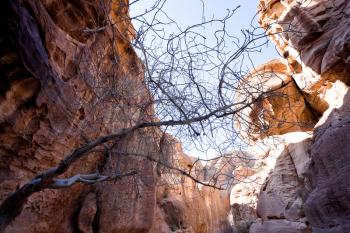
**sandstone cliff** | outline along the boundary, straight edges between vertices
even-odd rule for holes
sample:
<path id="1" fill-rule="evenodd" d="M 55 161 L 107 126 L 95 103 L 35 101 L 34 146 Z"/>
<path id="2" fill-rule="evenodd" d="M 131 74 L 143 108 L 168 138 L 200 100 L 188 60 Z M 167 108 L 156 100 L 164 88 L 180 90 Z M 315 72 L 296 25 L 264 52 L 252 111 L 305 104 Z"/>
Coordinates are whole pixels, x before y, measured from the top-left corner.
<path id="1" fill-rule="evenodd" d="M 102 134 L 113 132 L 119 128 L 126 127 L 147 116 L 152 109 L 141 110 L 138 106 L 147 103 L 148 93 L 142 82 L 141 65 L 129 42 L 132 34 L 130 23 L 124 20 L 119 24 L 116 31 L 104 30 L 93 32 L 106 24 L 107 16 L 105 10 L 111 10 L 109 18 L 114 21 L 128 10 L 115 3 L 110 6 L 108 1 L 79 1 L 72 3 L 68 1 L 2 1 L 1 6 L 1 77 L 1 149 L 1 200 L 40 172 L 54 166 L 72 149 Z M 30 197 L 22 212 L 6 230 L 6 232 L 72 232 L 78 229 L 83 232 L 92 232 L 97 228 L 102 232 L 117 232 L 127 228 L 142 231 L 151 227 L 154 202 L 155 178 L 152 164 L 135 159 L 124 159 L 121 153 L 112 153 L 106 158 L 98 151 L 72 167 L 66 175 L 71 175 L 99 170 L 101 174 L 118 168 L 125 172 L 135 166 L 143 174 L 139 179 L 142 184 L 143 194 L 140 198 L 135 198 L 136 194 L 131 177 L 117 182 L 108 182 L 92 187 L 77 185 L 65 190 L 49 190 L 37 193 Z M 157 150 L 151 132 L 139 132 L 120 142 L 117 148 L 126 153 Z M 104 94 L 110 85 L 115 85 L 117 90 L 119 97 Z M 116 37 L 116 41 L 110 42 L 112 34 Z M 123 88 L 128 83 L 129 89 Z M 111 162 L 106 163 L 105 158 Z"/>
<path id="2" fill-rule="evenodd" d="M 163 169 L 159 172 L 161 175 L 157 184 L 157 200 L 156 221 L 149 233 L 170 232 L 202 233 L 206 232 L 231 233 L 231 227 L 229 219 L 230 207 L 230 196 L 228 191 L 215 189 L 201 185 L 175 171 L 167 169 Z M 184 154 L 180 143 L 172 137 L 168 136 L 163 143 L 163 152 L 166 156 L 167 162 L 181 168 L 201 180 L 205 180 L 204 168 L 200 162 Z M 211 179 L 215 175 L 206 175 Z M 229 178 L 227 182 L 232 182 L 233 178 Z M 217 187 L 221 187 L 218 183 Z"/>
<path id="3" fill-rule="evenodd" d="M 239 113 L 249 118 L 245 121 L 237 121 L 235 126 L 251 146 L 243 158 L 253 158 L 254 162 L 231 159 L 220 159 L 204 166 L 183 153 L 180 145 L 174 138 L 157 128 L 139 129 L 119 140 L 98 148 L 71 166 L 61 178 L 83 173 L 118 174 L 137 170 L 136 175 L 90 185 L 77 184 L 66 189 L 47 189 L 30 196 L 20 213 L 4 231 L 9 233 L 24 232 L 80 232 L 217 233 L 227 233 L 233 231 L 248 230 L 252 233 L 265 232 L 316 232 L 350 232 L 349 155 L 348 140 L 349 130 L 350 98 L 348 93 L 349 77 L 349 28 L 350 2 L 346 0 L 261 0 L 259 7 L 260 22 L 285 60 L 274 60 L 256 68 L 239 87 L 239 93 L 249 92 L 257 86 L 266 93 L 263 97 L 258 93 L 250 98 L 259 100 L 251 107 Z M 90 1 L 5 0 L 0 3 L 0 150 L 0 202 L 39 173 L 55 166 L 74 149 L 102 135 L 109 134 L 143 121 L 155 121 L 152 99 L 143 81 L 143 67 L 130 43 L 135 32 L 128 18 L 128 1 Z M 206 187 L 183 175 L 183 171 L 203 180 L 213 179 L 221 186 L 232 189 L 231 193 Z M 246 97 L 237 93 L 236 101 Z M 220 176 L 215 176 L 216 169 L 220 169 Z"/>
<path id="4" fill-rule="evenodd" d="M 42 172 L 57 165 L 59 161 L 76 148 L 96 138 L 131 126 L 138 122 L 154 120 L 154 112 L 149 93 L 143 81 L 143 67 L 131 45 L 134 30 L 128 19 L 128 1 L 70 1 L 66 0 L 58 1 L 17 0 L 0 2 L 0 75 L 0 198 L 1 202 L 11 193 Z M 123 138 L 103 147 L 98 147 L 87 156 L 72 165 L 62 177 L 68 177 L 81 173 L 118 174 L 136 170 L 137 175 L 90 185 L 77 184 L 66 189 L 47 189 L 30 196 L 20 213 L 4 231 L 9 233 L 46 232 L 115 232 L 226 232 L 230 227 L 227 221 L 229 195 L 207 188 L 198 189 L 197 185 L 187 177 L 183 183 L 172 186 L 173 190 L 166 188 L 170 181 L 158 174 L 158 161 L 170 161 L 174 155 L 186 168 L 189 158 L 182 153 L 177 143 L 169 143 L 162 149 L 161 142 L 163 133 L 157 128 L 137 130 Z M 182 179 L 180 174 L 174 174 L 175 179 Z"/>
<path id="5" fill-rule="evenodd" d="M 264 27 L 280 53 L 286 59 L 279 61 L 273 60 L 259 67 L 245 79 L 261 85 L 271 93 L 264 97 L 245 113 L 250 118 L 243 126 L 239 121 L 236 127 L 247 132 L 244 136 L 252 145 L 251 149 L 255 155 L 266 161 L 261 167 L 261 171 L 250 177 L 265 181 L 244 189 L 238 186 L 233 188 L 231 201 L 239 208 L 247 204 L 256 209 L 258 218 L 250 227 L 250 233 L 265 232 L 350 232 L 349 180 L 349 150 L 347 140 L 348 136 L 349 102 L 348 91 L 349 77 L 349 22 L 350 2 L 345 0 L 334 0 L 330 1 L 316 0 L 297 1 L 261 0 L 259 7 L 260 24 Z M 255 215 L 249 214 L 253 220 Z M 242 85 L 243 90 L 248 88 Z"/>

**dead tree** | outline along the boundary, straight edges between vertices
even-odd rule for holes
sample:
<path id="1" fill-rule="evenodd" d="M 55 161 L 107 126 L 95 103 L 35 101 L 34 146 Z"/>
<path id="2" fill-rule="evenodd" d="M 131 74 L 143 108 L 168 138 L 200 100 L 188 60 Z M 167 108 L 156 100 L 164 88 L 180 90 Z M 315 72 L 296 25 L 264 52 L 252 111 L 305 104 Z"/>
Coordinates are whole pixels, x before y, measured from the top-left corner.
<path id="1" fill-rule="evenodd" d="M 80 30 L 87 35 L 97 37 L 101 33 L 108 33 L 111 66 L 107 73 L 103 66 L 103 59 L 99 60 L 97 55 L 92 67 L 94 79 L 104 79 L 104 84 L 100 86 L 92 84 L 96 91 L 96 106 L 107 101 L 113 106 L 118 108 L 130 85 L 125 78 L 122 83 L 117 76 L 123 66 L 119 61 L 117 50 L 117 43 L 129 43 L 131 39 L 134 48 L 128 47 L 124 53 L 130 53 L 134 63 L 130 65 L 145 85 L 140 88 L 140 93 L 147 93 L 147 100 L 136 102 L 125 102 L 144 116 L 138 120 L 130 119 L 129 127 L 122 127 L 116 132 L 104 135 L 88 141 L 70 152 L 54 167 L 42 172 L 12 193 L 0 205 L 0 233 L 4 230 L 10 222 L 20 214 L 28 198 L 34 193 L 47 189 L 59 189 L 69 187 L 77 183 L 92 184 L 109 180 L 116 180 L 128 176 L 135 176 L 138 171 L 132 170 L 125 172 L 116 171 L 109 174 L 100 174 L 98 171 L 86 174 L 75 174 L 74 176 L 61 178 L 74 163 L 96 151 L 112 152 L 116 143 L 136 131 L 153 128 L 161 132 L 171 132 L 181 139 L 197 143 L 212 143 L 217 133 L 224 135 L 216 158 L 223 157 L 228 150 L 236 150 L 245 146 L 233 124 L 235 115 L 274 94 L 274 90 L 263 91 L 258 85 L 243 94 L 247 96 L 235 102 L 239 84 L 247 73 L 242 64 L 242 59 L 249 58 L 249 54 L 259 50 L 267 41 L 264 32 L 257 33 L 257 29 L 243 31 L 243 40 L 227 32 L 227 24 L 239 6 L 226 12 L 228 13 L 220 18 L 203 19 L 199 23 L 182 28 L 162 10 L 166 0 L 156 0 L 153 6 L 143 14 L 129 18 L 128 8 L 141 0 L 130 1 L 116 1 L 118 6 L 115 10 L 112 1 L 100 1 L 96 10 L 104 16 L 96 28 L 84 28 Z M 5 0 L 1 4 L 1 22 L 11 31 L 12 40 L 19 46 L 24 65 L 31 75 L 41 83 L 41 88 L 53 90 L 56 95 L 50 97 L 52 102 L 61 101 L 63 106 L 74 105 L 71 99 L 56 90 L 58 85 L 65 85 L 55 75 L 45 55 L 45 46 L 36 42 L 41 35 L 32 15 L 40 14 L 43 7 L 40 1 L 26 0 L 22 2 Z M 158 165 L 175 171 L 179 174 L 187 177 L 200 184 L 215 188 L 221 188 L 214 179 L 203 180 L 187 170 L 158 160 L 145 153 L 142 158 Z M 142 25 L 137 32 L 128 27 L 126 31 L 121 31 L 118 25 L 129 24 L 131 20 L 139 21 Z M 215 43 L 207 43 L 203 30 L 211 26 Z M 176 28 L 176 32 L 170 35 L 164 32 L 167 25 Z M 142 68 L 138 67 L 140 63 L 134 52 L 135 48 L 142 61 Z M 237 46 L 233 52 L 227 46 L 232 43 Z M 78 67 L 74 75 L 83 75 Z M 79 57 L 76 61 L 84 63 L 84 57 Z M 110 11 L 115 11 L 114 18 L 110 16 Z M 195 163 L 209 160 L 197 159 Z M 49 17 L 43 13 L 40 17 Z M 90 112 L 82 112 L 86 115 Z"/>

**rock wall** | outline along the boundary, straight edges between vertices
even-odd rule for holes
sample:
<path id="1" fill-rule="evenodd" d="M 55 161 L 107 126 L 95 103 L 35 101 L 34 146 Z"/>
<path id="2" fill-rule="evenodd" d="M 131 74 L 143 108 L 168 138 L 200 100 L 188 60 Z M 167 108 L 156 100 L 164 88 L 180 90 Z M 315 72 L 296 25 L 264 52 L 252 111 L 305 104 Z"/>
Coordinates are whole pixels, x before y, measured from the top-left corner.
<path id="1" fill-rule="evenodd" d="M 228 191 L 215 189 L 201 185 L 175 171 L 164 168 L 158 172 L 161 174 L 157 186 L 157 208 L 158 220 L 153 226 L 150 233 L 167 232 L 206 233 L 204 232 L 223 233 L 231 233 L 231 227 L 229 219 L 230 209 L 230 196 Z M 193 158 L 188 156 L 183 153 L 181 145 L 175 138 L 168 136 L 162 145 L 162 152 L 168 155 L 163 157 L 167 159 L 166 163 L 175 165 L 193 176 L 201 180 L 205 180 L 204 166 Z M 233 178 L 226 180 L 228 183 L 232 182 Z M 213 178 L 213 175 L 208 175 L 208 177 Z M 221 187 L 217 182 L 217 186 Z"/>
<path id="2" fill-rule="evenodd" d="M 127 9 L 120 7 L 122 2 L 96 1 L 77 1 L 73 3 L 69 1 L 2 1 L 1 6 L 1 81 L 1 111 L 0 156 L 1 164 L 0 199 L 2 200 L 17 188 L 34 177 L 40 172 L 54 166 L 73 149 L 98 136 L 113 132 L 122 127 L 127 127 L 151 114 L 152 108 L 141 109 L 149 100 L 148 92 L 142 82 L 142 67 L 129 41 L 133 32 L 130 22 L 123 20 L 114 32 L 110 29 L 93 32 L 107 24 L 106 9 L 109 14 L 109 19 L 117 21 L 120 16 L 127 13 Z M 117 182 L 108 182 L 90 187 L 77 185 L 65 190 L 48 190 L 34 194 L 28 201 L 20 216 L 7 228 L 5 232 L 72 232 L 76 231 L 93 232 L 98 228 L 100 232 L 120 232 L 126 229 L 142 232 L 151 227 L 155 201 L 155 187 L 154 164 L 137 159 L 123 158 L 122 153 L 153 153 L 158 149 L 151 131 L 139 131 L 122 141 L 115 147 L 116 153 L 112 153 L 105 159 L 103 153 L 95 152 L 72 167 L 65 176 L 98 171 L 105 174 L 116 169 L 123 171 L 138 169 L 142 175 L 138 178 L 143 193 L 138 199 L 131 177 Z M 115 86 L 115 95 L 105 95 L 111 85 Z M 110 40 L 114 33 L 115 41 Z"/>
<path id="3" fill-rule="evenodd" d="M 350 2 L 346 0 L 307 0 L 303 1 L 285 0 L 261 0 L 259 7 L 260 22 L 276 45 L 284 60 L 274 60 L 256 68 L 239 87 L 236 99 L 244 98 L 244 93 L 257 87 L 266 92 L 263 96 L 251 95 L 257 102 L 241 114 L 249 117 L 244 121 L 237 121 L 236 126 L 251 145 L 250 154 L 259 159 L 255 163 L 226 160 L 215 161 L 208 168 L 198 164 L 193 167 L 193 160 L 183 153 L 180 144 L 169 135 L 165 136 L 158 128 L 138 130 L 119 141 L 100 148 L 71 167 L 65 176 L 98 171 L 102 174 L 137 170 L 138 176 L 88 186 L 79 184 L 65 190 L 46 190 L 32 195 L 21 213 L 8 227 L 5 232 L 13 233 L 20 232 L 78 232 L 169 233 L 173 232 L 214 233 L 231 232 L 229 213 L 236 231 L 250 229 L 250 233 L 273 232 L 350 232 L 349 168 L 348 127 L 350 111 L 349 82 L 349 28 Z M 143 121 L 155 120 L 151 97 L 143 82 L 143 67 L 130 42 L 135 32 L 127 18 L 127 0 L 113 1 L 67 1 L 4 0 L 0 4 L 0 114 L 0 201 L 42 171 L 54 166 L 73 149 L 97 137 Z M 224 167 L 223 177 L 215 177 L 218 183 L 226 187 L 234 185 L 231 194 L 196 184 L 193 180 L 182 176 L 180 171 L 165 169 L 161 163 L 177 167 L 205 180 L 207 175 L 223 164 L 236 165 Z"/>
<path id="4" fill-rule="evenodd" d="M 284 90 L 284 97 L 276 97 L 275 105 L 270 96 L 261 98 L 248 113 L 249 119 L 245 129 L 252 130 L 255 134 L 244 134 L 252 147 L 252 151 L 263 160 L 269 159 L 261 168 L 264 172 L 255 174 L 249 178 L 257 176 L 265 182 L 253 186 L 255 195 L 245 189 L 241 196 L 233 192 L 231 200 L 238 205 L 243 205 L 257 197 L 256 212 L 259 218 L 250 226 L 250 233 L 263 232 L 340 232 L 350 232 L 349 193 L 350 178 L 349 169 L 350 155 L 347 140 L 348 136 L 349 102 L 348 92 L 349 76 L 349 22 L 350 2 L 345 0 L 307 0 L 303 1 L 261 0 L 259 6 L 260 24 L 266 29 L 268 34 L 285 60 L 279 62 L 271 61 L 259 68 L 246 78 L 252 82 L 266 84 L 264 89 L 272 91 L 276 95 Z M 286 95 L 289 99 L 289 113 L 282 115 L 286 118 L 279 118 L 279 112 L 286 112 L 284 101 Z M 309 112 L 307 120 L 313 127 L 299 127 L 305 120 L 305 111 Z M 294 86 L 287 90 L 286 80 L 291 80 Z M 267 76 L 271 71 L 275 77 Z M 281 69 L 281 64 L 285 64 L 286 68 Z M 263 125 L 267 127 L 255 127 Z"/>
<path id="5" fill-rule="evenodd" d="M 150 96 L 143 82 L 143 67 L 130 42 L 135 32 L 127 17 L 128 11 L 128 0 L 101 1 L 89 0 L 68 1 L 6 0 L 0 3 L 0 103 L 0 201 L 41 172 L 53 167 L 72 150 L 99 136 L 114 132 L 122 128 L 129 127 L 137 122 L 154 120 L 154 112 Z M 228 226 L 226 218 L 229 211 L 228 195 L 206 188 L 199 189 L 191 180 L 185 179 L 186 187 L 178 185 L 167 195 L 160 185 L 162 178 L 158 172 L 158 165 L 154 161 L 167 161 L 177 153 L 178 159 L 187 165 L 185 161 L 190 159 L 183 154 L 175 143 L 169 143 L 168 153 L 162 152 L 161 139 L 163 134 L 158 128 L 139 130 L 116 142 L 98 148 L 86 157 L 73 165 L 63 176 L 67 177 L 80 173 L 98 172 L 104 174 L 137 170 L 137 176 L 91 185 L 78 184 L 64 190 L 47 190 L 36 193 L 30 197 L 21 213 L 7 228 L 5 232 L 14 233 L 82 232 L 86 233 L 99 232 L 129 233 L 156 232 L 227 232 Z M 176 173 L 177 179 L 182 176 Z"/>

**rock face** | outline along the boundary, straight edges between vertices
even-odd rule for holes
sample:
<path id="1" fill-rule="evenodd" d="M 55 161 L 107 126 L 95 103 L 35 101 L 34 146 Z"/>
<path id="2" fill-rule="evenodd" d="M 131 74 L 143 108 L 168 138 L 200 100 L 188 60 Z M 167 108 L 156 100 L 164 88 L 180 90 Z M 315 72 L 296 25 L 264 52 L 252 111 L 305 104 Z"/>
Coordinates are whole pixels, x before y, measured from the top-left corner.
<path id="1" fill-rule="evenodd" d="M 294 78 L 311 106 L 320 112 L 324 112 L 314 131 L 313 143 L 309 147 L 311 162 L 308 176 L 311 181 L 311 188 L 313 189 L 305 201 L 304 209 L 307 219 L 315 229 L 324 229 L 330 232 L 349 232 L 349 196 L 347 187 L 350 183 L 349 174 L 349 155 L 345 141 L 347 136 L 345 119 L 349 117 L 348 109 L 349 101 L 347 95 L 348 91 L 349 77 L 349 30 L 349 17 L 345 16 L 350 10 L 349 1 L 261 1 L 260 14 L 262 26 L 266 26 L 274 22 L 278 23 L 270 29 L 277 32 L 281 27 L 283 32 L 279 41 L 275 38 L 274 39 L 280 50 L 289 61 L 291 72 L 295 72 Z M 287 26 L 300 33 L 288 32 Z M 328 105 L 328 111 L 325 110 Z"/>
<path id="2" fill-rule="evenodd" d="M 148 90 L 144 84 L 142 64 L 131 46 L 134 30 L 126 16 L 128 1 L 63 0 L 57 1 L 36 0 L 6 1 L 0 2 L 0 75 L 0 201 L 41 172 L 56 165 L 64 157 L 77 147 L 101 135 L 111 133 L 139 122 L 153 119 L 153 108 Z M 105 174 L 135 170 L 139 173 L 135 176 L 88 186 L 79 184 L 65 190 L 46 190 L 32 195 L 21 213 L 5 230 L 10 233 L 39 232 L 82 232 L 86 233 L 99 232 L 131 232 L 209 232 L 226 232 L 229 227 L 226 220 L 229 209 L 229 196 L 204 187 L 200 192 L 192 181 L 186 180 L 187 187 L 178 186 L 165 197 L 159 182 L 163 179 L 157 172 L 158 166 L 152 159 L 166 161 L 173 155 L 163 152 L 160 144 L 162 132 L 156 128 L 136 131 L 115 143 L 99 148 L 72 166 L 64 176 L 66 177 L 81 173 L 97 172 Z M 188 158 L 179 152 L 178 160 L 185 162 Z M 171 144 L 167 147 L 172 147 L 177 148 L 175 144 Z"/>
<path id="3" fill-rule="evenodd" d="M 162 171 L 157 190 L 157 199 L 159 220 L 160 224 L 156 222 L 149 233 L 168 232 L 177 232 L 200 233 L 204 232 L 223 233 L 231 233 L 231 226 L 229 220 L 230 206 L 230 202 L 229 192 L 225 190 L 219 190 L 204 186 L 196 183 L 192 180 L 176 172 L 167 169 Z M 169 163 L 174 164 L 198 178 L 204 179 L 203 165 L 194 162 L 193 158 L 186 155 L 182 152 L 181 145 L 175 138 L 168 137 L 163 146 L 163 151 L 168 154 L 167 158 Z M 167 231 L 162 231 L 165 227 Z"/>
<path id="4" fill-rule="evenodd" d="M 237 102 L 247 98 L 246 93 L 252 93 L 251 98 L 254 102 L 251 108 L 247 108 L 240 112 L 236 125 L 239 131 L 247 135 L 246 138 L 255 140 L 274 135 L 278 135 L 290 132 L 307 131 L 312 129 L 316 122 L 316 117 L 312 109 L 307 103 L 302 93 L 299 89 L 294 81 L 286 63 L 276 59 L 255 68 L 253 72 L 246 77 L 244 82 L 239 86 L 236 98 Z M 244 121 L 240 120 L 246 118 L 245 115 L 250 117 Z"/>
<path id="5" fill-rule="evenodd" d="M 149 115 L 154 110 L 150 108 L 143 110 L 139 107 L 147 103 L 148 93 L 142 82 L 142 67 L 129 41 L 133 31 L 129 22 L 124 20 L 117 25 L 118 31 L 104 30 L 93 32 L 106 24 L 107 16 L 102 7 L 105 6 L 111 20 L 116 20 L 128 11 L 116 2 L 80 1 L 72 3 L 68 1 L 2 1 L 1 6 L 1 70 L 1 107 L 0 158 L 1 164 L 0 199 L 2 200 L 19 186 L 36 176 L 40 172 L 54 166 L 73 149 L 100 135 L 110 133 L 122 127 L 127 127 Z M 104 174 L 119 168 L 123 172 L 132 169 L 138 169 L 143 175 L 138 178 L 142 189 L 142 195 L 138 199 L 132 178 L 128 178 L 115 182 L 109 182 L 90 187 L 78 185 L 66 190 L 47 190 L 33 195 L 18 218 L 7 228 L 6 232 L 71 232 L 75 231 L 92 232 L 98 228 L 100 232 L 119 232 L 127 229 L 141 232 L 151 228 L 155 203 L 155 183 L 154 164 L 136 159 L 123 158 L 123 153 L 153 153 L 158 150 L 152 132 L 136 132 L 114 148 L 119 152 L 111 153 L 107 158 L 110 162 L 106 163 L 103 154 L 96 152 L 72 167 L 66 175 L 99 171 Z M 117 96 L 108 95 L 104 92 L 111 86 L 115 84 Z M 117 41 L 110 41 L 113 32 Z"/>
<path id="6" fill-rule="evenodd" d="M 349 18 L 345 16 L 349 10 L 349 2 L 345 0 L 319 1 L 308 0 L 306 1 L 284 1 L 266 0 L 260 2 L 259 8 L 260 22 L 271 36 L 281 54 L 288 60 L 290 71 L 293 75 L 295 81 L 302 90 L 310 105 L 322 114 L 334 101 L 327 98 L 327 94 L 338 79 L 347 85 L 348 82 L 348 55 L 347 49 L 349 41 L 347 22 L 349 22 Z"/>
<path id="7" fill-rule="evenodd" d="M 287 134 L 271 136 L 256 142 L 249 150 L 256 155 L 256 164 L 254 168 L 255 174 L 244 179 L 239 184 L 234 186 L 231 192 L 231 203 L 233 208 L 240 209 L 240 213 L 234 217 L 236 227 L 238 228 L 242 225 L 252 222 L 258 217 L 262 220 L 252 224 L 252 232 L 283 232 L 283 228 L 304 224 L 304 232 L 308 232 L 309 228 L 305 223 L 305 215 L 303 211 L 303 202 L 306 190 L 304 185 L 307 173 L 311 160 L 307 151 L 311 142 L 312 133 L 304 132 L 292 132 Z M 284 225 L 279 228 L 279 223 Z M 298 232 L 295 228 L 295 232 Z M 279 220 L 276 222 L 272 221 Z"/>
<path id="8" fill-rule="evenodd" d="M 350 156 L 349 139 L 350 98 L 348 93 L 350 52 L 350 2 L 346 0 L 261 0 L 259 7 L 260 23 L 266 30 L 285 59 L 271 61 L 255 69 L 239 86 L 236 98 L 241 101 L 246 91 L 258 93 L 251 96 L 252 107 L 241 113 L 246 121 L 236 121 L 236 126 L 251 145 L 249 152 L 256 161 L 241 162 L 221 159 L 205 167 L 200 164 L 193 165 L 193 159 L 183 153 L 178 141 L 156 128 L 139 130 L 116 142 L 100 147 L 71 167 L 63 176 L 67 177 L 80 173 L 98 172 L 102 174 L 121 173 L 136 170 L 135 176 L 88 186 L 79 184 L 64 190 L 45 190 L 31 196 L 20 214 L 4 231 L 10 233 L 34 232 L 135 233 L 227 233 L 232 231 L 228 217 L 231 213 L 234 231 L 266 232 L 339 233 L 350 232 Z M 93 1 L 3 0 L 0 4 L 0 150 L 0 201 L 39 173 L 54 166 L 75 148 L 101 135 L 108 134 L 142 121 L 154 121 L 154 112 L 149 93 L 143 82 L 143 67 L 130 43 L 135 31 L 127 19 L 127 0 Z M 221 176 L 213 177 L 220 185 L 233 188 L 231 194 L 197 184 L 189 178 L 181 175 L 182 170 L 205 180 L 219 166 L 224 168 Z M 166 169 L 163 165 L 177 167 L 181 170 Z"/>
<path id="9" fill-rule="evenodd" d="M 282 71 L 276 65 L 276 60 L 267 63 L 262 67 L 270 67 L 268 71 L 276 67 L 274 73 L 280 77 L 279 84 L 284 80 L 292 80 L 294 85 L 293 89 L 283 93 L 291 99 L 289 109 L 296 115 L 282 114 L 287 118 L 277 127 L 273 124 L 269 114 L 263 114 L 271 111 L 277 120 L 278 112 L 283 112 L 284 104 L 275 105 L 269 101 L 269 97 L 262 96 L 260 101 L 265 104 L 254 104 L 259 119 L 250 113 L 248 129 L 265 122 L 266 128 L 265 132 L 255 131 L 256 135 L 249 136 L 248 141 L 255 141 L 252 150 L 261 157 L 270 159 L 272 166 L 261 167 L 265 170 L 270 171 L 256 196 L 258 198 L 256 210 L 259 219 L 254 222 L 250 228 L 250 233 L 263 232 L 350 232 L 349 191 L 350 180 L 349 175 L 350 162 L 348 143 L 348 126 L 350 99 L 348 95 L 349 75 L 349 22 L 350 2 L 345 0 L 309 0 L 303 1 L 261 0 L 259 7 L 260 24 L 265 28 L 279 51 L 286 58 L 282 63 L 287 65 Z M 303 128 L 289 127 L 289 122 L 305 122 L 304 116 L 299 109 L 300 104 L 294 101 L 296 91 L 302 98 L 302 103 L 313 118 L 308 119 L 315 124 L 310 128 Z M 268 78 L 266 89 L 275 92 L 277 78 Z M 257 77 L 255 70 L 247 79 L 261 83 L 261 76 Z M 262 73 L 266 68 L 258 68 Z M 280 103 L 283 98 L 276 97 Z M 262 153 L 257 152 L 262 148 Z M 249 194 L 248 199 L 253 199 Z"/>
<path id="10" fill-rule="evenodd" d="M 312 158 L 312 162 L 310 168 L 310 172 L 313 190 L 306 201 L 305 206 L 305 212 L 308 219 L 316 228 L 325 229 L 329 229 L 329 232 L 348 232 L 350 229 L 349 215 L 350 217 L 349 206 L 349 190 L 348 186 L 350 182 L 349 177 L 349 160 L 350 158 L 348 145 L 346 142 L 349 136 L 348 132 L 349 128 L 348 123 L 350 114 L 349 103 L 350 98 L 346 94 L 343 107 L 338 109 L 334 109 L 327 119 L 325 123 L 316 130 L 313 144 L 310 149 L 310 153 Z"/>

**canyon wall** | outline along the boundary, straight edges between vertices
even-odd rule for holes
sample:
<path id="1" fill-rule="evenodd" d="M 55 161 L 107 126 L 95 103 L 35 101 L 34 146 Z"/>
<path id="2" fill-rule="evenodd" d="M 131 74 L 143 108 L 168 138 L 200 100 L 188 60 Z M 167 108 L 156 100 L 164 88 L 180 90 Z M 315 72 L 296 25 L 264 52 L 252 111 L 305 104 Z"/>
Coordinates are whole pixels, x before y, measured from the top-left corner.
<path id="1" fill-rule="evenodd" d="M 19 216 L 6 228 L 5 232 L 56 232 L 172 233 L 228 233 L 233 231 L 266 232 L 300 232 L 331 233 L 350 232 L 350 169 L 349 136 L 350 98 L 348 93 L 350 44 L 350 2 L 346 0 L 309 0 L 305 1 L 283 0 L 261 0 L 259 6 L 260 24 L 264 27 L 284 59 L 276 59 L 257 67 L 239 87 L 241 93 L 250 92 L 252 87 L 259 86 L 265 93 L 263 97 L 257 93 L 249 98 L 257 100 L 253 106 L 241 112 L 247 121 L 236 121 L 235 126 L 250 146 L 243 158 L 254 158 L 255 162 L 219 159 L 204 167 L 185 154 L 178 141 L 158 128 L 139 129 L 114 142 L 98 148 L 74 164 L 62 177 L 95 172 L 102 174 L 137 172 L 135 176 L 89 185 L 78 184 L 65 189 L 49 189 L 33 194 L 28 200 Z M 41 172 L 55 166 L 74 149 L 102 135 L 108 134 L 144 121 L 156 121 L 151 97 L 144 83 L 143 65 L 130 44 L 135 32 L 128 18 L 128 0 L 100 1 L 5 0 L 0 3 L 0 135 L 0 201 Z M 231 193 L 204 186 L 181 174 L 183 170 L 205 181 L 208 174 L 214 173 L 218 167 L 225 168 L 216 179 L 219 185 L 232 189 Z M 236 102 L 246 97 L 236 94 Z"/>
<path id="2" fill-rule="evenodd" d="M 138 122 L 155 120 L 152 101 L 143 79 L 143 67 L 130 42 L 135 33 L 128 17 L 128 1 L 63 0 L 57 1 L 38 0 L 10 1 L 0 2 L 0 75 L 0 201 L 45 170 L 55 166 L 74 149 L 100 136 L 130 127 Z M 30 196 L 22 211 L 6 229 L 7 233 L 90 232 L 138 233 L 147 232 L 168 233 L 172 232 L 223 233 L 230 229 L 227 219 L 229 212 L 229 194 L 205 187 L 200 188 L 189 178 L 181 178 L 182 174 L 165 171 L 166 175 L 162 177 L 157 160 L 172 166 L 180 165 L 187 169 L 190 158 L 183 153 L 180 146 L 169 136 L 165 136 L 157 127 L 137 130 L 114 142 L 98 148 L 74 164 L 62 177 L 68 177 L 78 174 L 98 172 L 102 174 L 124 173 L 135 170 L 137 175 L 90 185 L 77 184 L 65 189 L 47 189 Z M 166 176 L 182 182 L 173 184 Z"/>
<path id="3" fill-rule="evenodd" d="M 203 233 L 207 232 L 220 233 L 231 233 L 232 231 L 229 217 L 230 211 L 230 195 L 228 191 L 216 189 L 197 183 L 185 176 L 181 176 L 178 172 L 165 168 L 160 168 L 159 174 L 161 174 L 157 183 L 157 193 L 156 197 L 157 203 L 156 218 L 158 220 L 154 223 L 150 233 L 166 232 L 191 233 Z M 214 175 L 206 175 L 204 171 L 204 166 L 198 160 L 183 153 L 181 144 L 174 138 L 168 135 L 162 146 L 162 152 L 167 155 L 162 158 L 166 158 L 166 162 L 186 171 L 193 176 L 202 181 L 206 180 L 205 176 L 211 179 L 217 174 L 224 174 L 216 172 Z M 215 186 L 222 187 L 227 183 L 222 180 L 217 182 Z M 233 181 L 233 177 L 225 180 L 229 183 Z M 210 165 L 209 170 L 214 167 L 214 165 Z"/>
<path id="4" fill-rule="evenodd" d="M 127 9 L 116 2 L 110 5 L 109 1 L 77 1 L 73 3 L 69 1 L 2 1 L 1 6 L 1 77 L 1 100 L 0 107 L 1 131 L 0 135 L 1 185 L 1 200 L 41 172 L 57 165 L 59 161 L 77 147 L 101 135 L 110 133 L 133 124 L 148 117 L 153 110 L 138 107 L 147 104 L 149 97 L 148 92 L 142 82 L 142 66 L 129 41 L 133 32 L 130 22 L 123 20 L 117 25 L 117 29 L 96 30 L 107 24 L 107 19 L 118 21 L 120 17 L 127 14 Z M 115 182 L 107 182 L 89 187 L 79 184 L 65 190 L 46 190 L 32 195 L 21 213 L 4 232 L 72 232 L 76 231 L 93 232 L 97 229 L 101 232 L 120 232 L 126 229 L 142 232 L 150 228 L 152 224 L 155 201 L 154 195 L 156 186 L 153 164 L 137 158 L 124 158 L 123 153 L 155 153 L 157 147 L 152 130 L 138 131 L 121 141 L 115 148 L 118 152 L 106 155 L 100 152 L 94 152 L 74 165 L 64 176 L 70 176 L 81 173 L 99 172 L 103 174 L 119 169 L 123 172 L 136 169 L 143 175 L 138 178 L 142 195 L 138 196 L 131 177 Z M 113 84 L 115 93 L 105 94 Z M 110 41 L 114 34 L 115 41 Z"/>
<path id="5" fill-rule="evenodd" d="M 348 144 L 349 130 L 349 111 L 350 101 L 348 92 L 350 52 L 349 22 L 350 2 L 346 0 L 307 0 L 303 1 L 285 0 L 261 0 L 258 11 L 261 25 L 275 44 L 277 49 L 284 59 L 271 61 L 259 67 L 245 78 L 251 82 L 261 85 L 268 93 L 251 108 L 244 113 L 250 119 L 243 125 L 238 121 L 237 128 L 249 133 L 242 133 L 252 146 L 251 151 L 264 162 L 261 167 L 261 171 L 248 178 L 258 178 L 259 183 L 248 188 L 234 187 L 231 200 L 238 209 L 245 205 L 249 205 L 256 210 L 257 218 L 250 227 L 250 233 L 267 232 L 313 232 L 317 233 L 330 232 L 350 232 L 349 179 L 350 156 Z M 249 214 L 250 218 L 254 220 L 254 214 Z M 250 88 L 242 85 L 243 90 Z"/>

